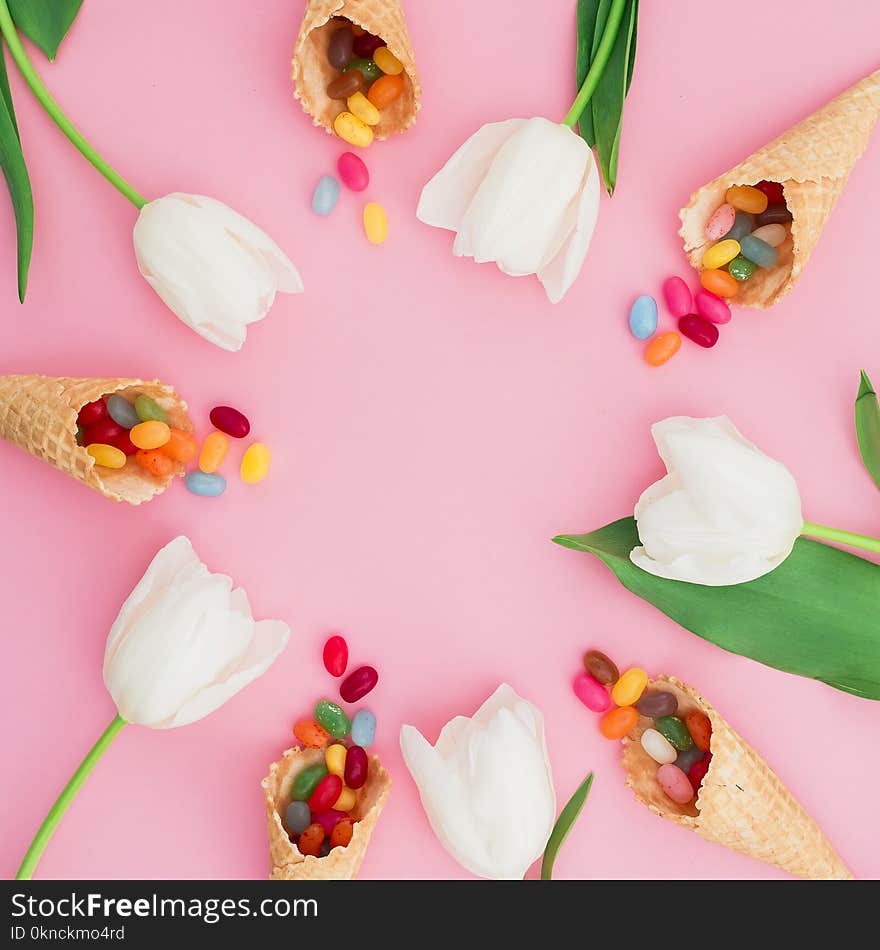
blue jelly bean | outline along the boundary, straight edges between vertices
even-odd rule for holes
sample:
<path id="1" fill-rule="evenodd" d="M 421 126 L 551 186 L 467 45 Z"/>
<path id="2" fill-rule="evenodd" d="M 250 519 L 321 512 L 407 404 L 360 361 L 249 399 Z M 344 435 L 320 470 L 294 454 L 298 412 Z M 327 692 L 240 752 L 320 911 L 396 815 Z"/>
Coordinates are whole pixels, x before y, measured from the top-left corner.
<path id="1" fill-rule="evenodd" d="M 374 714 L 367 710 L 360 710 L 355 715 L 352 721 L 351 732 L 351 739 L 354 744 L 363 748 L 367 748 L 372 745 L 375 740 L 376 726 L 376 718 Z"/>
<path id="2" fill-rule="evenodd" d="M 106 404 L 108 413 L 114 422 L 126 429 L 130 429 L 139 424 L 141 420 L 136 411 L 134 405 L 127 400 L 122 396 L 117 394 L 113 394 L 106 400 Z"/>
<path id="3" fill-rule="evenodd" d="M 754 229 L 754 219 L 753 215 L 743 212 L 736 212 L 734 223 L 731 228 L 723 237 L 724 240 L 735 240 L 739 241 L 742 237 L 751 233 Z"/>
<path id="4" fill-rule="evenodd" d="M 759 238 L 749 235 L 740 238 L 740 247 L 742 256 L 758 266 L 764 268 L 772 267 L 776 263 L 777 257 L 776 249 Z"/>
<path id="5" fill-rule="evenodd" d="M 658 310 L 656 300 L 650 295 L 641 295 L 633 302 L 629 315 L 629 326 L 632 333 L 639 340 L 646 340 L 655 333 L 658 325 Z"/>
<path id="6" fill-rule="evenodd" d="M 323 216 L 331 214 L 337 203 L 340 191 L 340 183 L 334 176 L 324 175 L 319 180 L 314 191 L 312 199 L 312 209 L 314 213 Z"/>
<path id="7" fill-rule="evenodd" d="M 190 492 L 199 496 L 214 497 L 222 495 L 226 488 L 226 481 L 222 476 L 215 474 L 211 474 L 200 471 L 194 471 L 187 474 L 185 480 L 186 486 Z"/>
<path id="8" fill-rule="evenodd" d="M 289 833 L 297 835 L 302 833 L 311 823 L 311 812 L 308 804 L 304 801 L 293 801 L 287 807 L 285 815 L 285 824 Z"/>

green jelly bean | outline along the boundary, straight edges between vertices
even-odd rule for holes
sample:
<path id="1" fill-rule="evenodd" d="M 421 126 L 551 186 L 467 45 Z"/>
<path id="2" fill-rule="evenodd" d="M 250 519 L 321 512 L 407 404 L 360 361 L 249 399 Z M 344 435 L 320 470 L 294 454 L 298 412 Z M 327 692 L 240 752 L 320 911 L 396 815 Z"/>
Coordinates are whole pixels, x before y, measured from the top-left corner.
<path id="1" fill-rule="evenodd" d="M 755 263 L 741 255 L 739 255 L 728 263 L 728 272 L 738 281 L 742 282 L 748 280 L 753 274 L 756 267 Z"/>
<path id="2" fill-rule="evenodd" d="M 291 797 L 292 801 L 307 801 L 317 786 L 329 773 L 323 761 L 302 769 L 293 779 Z"/>
<path id="3" fill-rule="evenodd" d="M 655 720 L 655 727 L 670 743 L 676 750 L 683 751 L 689 749 L 693 744 L 693 740 L 684 722 L 676 716 L 664 716 Z"/>
<path id="4" fill-rule="evenodd" d="M 351 60 L 347 66 L 343 69 L 343 73 L 353 70 L 359 70 L 363 76 L 365 81 L 368 86 L 384 74 L 372 59 L 356 58 Z"/>
<path id="5" fill-rule="evenodd" d="M 138 417 L 142 422 L 151 421 L 158 421 L 168 423 L 168 418 L 166 412 L 156 401 L 145 395 L 142 394 L 136 397 L 134 405 Z"/>
<path id="6" fill-rule="evenodd" d="M 351 725 L 349 718 L 339 705 L 327 700 L 317 702 L 314 712 L 315 719 L 333 738 L 343 738 L 350 733 Z"/>
<path id="7" fill-rule="evenodd" d="M 84 432 L 84 428 L 81 426 L 77 426 L 76 433 L 76 443 L 81 446 L 83 444 Z"/>

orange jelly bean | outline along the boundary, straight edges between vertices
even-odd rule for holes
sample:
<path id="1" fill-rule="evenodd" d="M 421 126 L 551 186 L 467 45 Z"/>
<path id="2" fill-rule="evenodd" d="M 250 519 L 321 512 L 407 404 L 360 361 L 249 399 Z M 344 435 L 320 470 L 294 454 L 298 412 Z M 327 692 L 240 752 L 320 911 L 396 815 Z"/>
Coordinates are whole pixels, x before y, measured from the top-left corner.
<path id="1" fill-rule="evenodd" d="M 173 474 L 175 469 L 174 461 L 159 449 L 139 449 L 135 456 L 137 463 L 144 469 L 151 474 L 158 477 L 165 477 Z"/>
<path id="2" fill-rule="evenodd" d="M 639 714 L 633 706 L 623 706 L 609 711 L 600 721 L 600 732 L 604 737 L 612 740 L 621 739 L 633 729 L 638 722 Z"/>
<path id="3" fill-rule="evenodd" d="M 727 272 L 718 269 L 703 270 L 700 274 L 700 281 L 704 289 L 720 297 L 729 298 L 735 297 L 739 289 L 739 285 L 735 278 Z"/>
<path id="4" fill-rule="evenodd" d="M 340 847 L 345 847 L 350 843 L 353 836 L 354 826 L 354 819 L 346 818 L 337 822 L 332 831 L 330 840 L 331 848 Z"/>
<path id="5" fill-rule="evenodd" d="M 193 434 L 179 429 L 171 428 L 169 441 L 162 448 L 163 453 L 176 461 L 185 463 L 191 461 L 198 453 L 198 442 Z"/>
<path id="6" fill-rule="evenodd" d="M 681 347 L 682 342 L 680 334 L 674 331 L 670 331 L 654 337 L 649 343 L 645 351 L 645 359 L 648 364 L 654 366 L 660 366 L 673 357 Z"/>
<path id="7" fill-rule="evenodd" d="M 199 467 L 202 472 L 213 473 L 220 467 L 227 453 L 228 447 L 228 438 L 222 432 L 214 431 L 207 436 L 203 444 L 199 458 Z"/>
<path id="8" fill-rule="evenodd" d="M 317 823 L 313 823 L 306 828 L 299 837 L 298 848 L 302 855 L 306 855 L 319 856 L 325 836 L 325 831 L 322 825 Z"/>
<path id="9" fill-rule="evenodd" d="M 692 710 L 684 716 L 684 722 L 696 746 L 703 752 L 708 752 L 710 748 L 710 743 L 712 731 L 711 721 L 705 714 L 698 710 Z"/>
<path id="10" fill-rule="evenodd" d="M 296 738 L 305 746 L 312 748 L 322 748 L 326 746 L 330 739 L 329 733 L 325 730 L 315 721 L 303 720 L 296 723 L 293 730 Z"/>
<path id="11" fill-rule="evenodd" d="M 750 214 L 759 214 L 765 211 L 768 205 L 768 195 L 764 192 L 755 187 L 746 185 L 735 185 L 728 189 L 725 196 L 725 201 L 736 209 Z"/>
<path id="12" fill-rule="evenodd" d="M 402 94 L 404 87 L 404 81 L 402 75 L 384 75 L 378 78 L 370 87 L 367 97 L 376 108 L 381 110 L 389 105 Z"/>

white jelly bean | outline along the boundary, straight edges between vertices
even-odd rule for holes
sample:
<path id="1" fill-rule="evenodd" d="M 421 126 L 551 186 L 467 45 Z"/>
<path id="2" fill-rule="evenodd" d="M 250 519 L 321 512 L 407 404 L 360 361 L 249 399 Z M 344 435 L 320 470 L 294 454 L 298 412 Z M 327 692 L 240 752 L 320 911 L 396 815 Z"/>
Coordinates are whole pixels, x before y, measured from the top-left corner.
<path id="1" fill-rule="evenodd" d="M 641 736 L 641 744 L 646 753 L 655 761 L 662 765 L 675 763 L 678 754 L 677 751 L 667 739 L 658 731 L 654 729 L 646 729 Z"/>

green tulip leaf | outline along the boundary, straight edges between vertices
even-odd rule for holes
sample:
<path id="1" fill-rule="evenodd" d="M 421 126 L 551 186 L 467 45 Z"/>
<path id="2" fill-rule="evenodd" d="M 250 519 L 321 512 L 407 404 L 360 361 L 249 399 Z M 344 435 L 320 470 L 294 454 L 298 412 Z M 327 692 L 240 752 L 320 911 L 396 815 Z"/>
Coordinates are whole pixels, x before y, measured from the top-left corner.
<path id="1" fill-rule="evenodd" d="M 593 775 L 591 771 L 560 813 L 549 838 L 543 857 L 540 876 L 540 880 L 551 880 L 553 867 L 557 855 L 585 803 L 593 781 Z"/>
<path id="2" fill-rule="evenodd" d="M 578 0 L 577 12 L 576 84 L 574 89 L 579 90 L 586 77 L 592 57 L 594 44 L 598 43 L 596 36 L 596 25 L 600 6 L 604 6 L 606 18 L 608 4 L 600 0 Z M 592 117 L 592 110 L 588 107 L 583 112 L 578 121 L 579 133 L 591 148 L 595 146 L 595 138 Z"/>
<path id="3" fill-rule="evenodd" d="M 59 47 L 81 8 L 83 0 L 7 0 L 9 9 L 16 26 L 30 38 L 46 55 L 51 62 L 55 59 Z"/>
<path id="4" fill-rule="evenodd" d="M 734 586 L 710 587 L 659 578 L 635 566 L 628 557 L 631 550 L 640 543 L 634 518 L 624 518 L 588 534 L 559 536 L 552 540 L 561 545 L 598 556 L 612 571 L 624 586 L 690 631 L 721 648 L 787 672 L 815 679 L 857 696 L 880 700 L 880 565 L 828 545 L 802 538 L 798 539 L 790 556 L 772 572 L 755 580 Z"/>
<path id="5" fill-rule="evenodd" d="M 880 488 L 880 404 L 866 371 L 862 370 L 859 390 L 855 404 L 855 423 L 860 452 L 865 466 L 878 488 Z"/>

